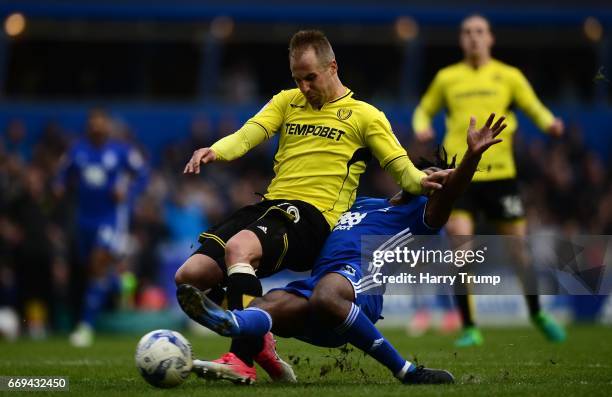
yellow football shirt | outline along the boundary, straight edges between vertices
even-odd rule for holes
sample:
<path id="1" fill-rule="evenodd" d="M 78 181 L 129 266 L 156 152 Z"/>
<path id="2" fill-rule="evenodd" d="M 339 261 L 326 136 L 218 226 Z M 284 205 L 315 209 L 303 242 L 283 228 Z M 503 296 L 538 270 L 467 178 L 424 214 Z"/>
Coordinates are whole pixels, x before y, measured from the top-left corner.
<path id="1" fill-rule="evenodd" d="M 332 227 L 342 213 L 354 203 L 360 175 L 365 171 L 367 158 L 372 154 L 379 162 L 381 166 L 393 173 L 397 164 L 402 164 L 401 176 L 394 175 L 404 189 L 415 194 L 421 194 L 420 180 L 425 174 L 417 170 L 407 157 L 406 151 L 399 143 L 392 131 L 390 124 L 383 113 L 371 105 L 353 98 L 353 92 L 347 89 L 346 95 L 324 104 L 320 109 L 313 108 L 297 88 L 280 92 L 269 102 L 237 132 L 216 142 L 212 147 L 220 160 L 231 160 L 241 156 L 254 146 L 276 134 L 280 134 L 278 149 L 274 157 L 274 176 L 265 195 L 266 199 L 295 199 L 307 202 L 319 209 Z"/>
<path id="2" fill-rule="evenodd" d="M 552 124 L 554 117 L 551 113 L 538 99 L 528 81 L 518 69 L 496 60 L 492 60 L 476 70 L 465 62 L 461 62 L 442 69 L 438 72 L 413 115 L 413 128 L 415 132 L 424 130 L 431 125 L 431 118 L 443 107 L 446 111 L 446 133 L 442 144 L 451 157 L 456 154 L 459 162 L 467 148 L 466 139 L 470 116 L 476 116 L 478 129 L 482 126 L 490 114 L 495 112 L 497 116 L 506 115 L 507 127 L 500 136 L 504 141 L 488 149 L 483 155 L 473 181 L 486 181 L 513 178 L 517 175 L 512 151 L 513 143 L 513 135 L 517 127 L 516 117 L 511 109 L 515 105 L 527 114 L 540 129 L 544 130 Z"/>

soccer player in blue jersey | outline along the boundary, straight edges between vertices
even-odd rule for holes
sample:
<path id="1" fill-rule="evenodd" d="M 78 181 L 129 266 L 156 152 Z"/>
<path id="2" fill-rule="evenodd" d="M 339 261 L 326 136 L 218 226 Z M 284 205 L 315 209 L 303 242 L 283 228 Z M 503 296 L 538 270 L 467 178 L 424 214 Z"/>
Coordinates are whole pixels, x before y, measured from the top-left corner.
<path id="1" fill-rule="evenodd" d="M 491 146 L 502 141 L 496 137 L 505 127 L 503 116 L 493 125 L 494 114 L 492 114 L 480 131 L 475 128 L 475 119 L 471 118 L 467 136 L 468 148 L 459 167 L 449 172 L 443 188 L 429 197 L 409 195 L 403 192 L 391 199 L 360 198 L 340 219 L 326 242 L 309 278 L 293 282 L 282 288 L 272 290 L 262 297 L 255 299 L 249 307 L 243 310 L 223 310 L 198 289 L 188 285 L 179 285 L 179 292 L 183 297 L 183 307 L 191 318 L 221 335 L 235 337 L 262 337 L 269 331 L 284 337 L 294 337 L 317 346 L 336 347 L 349 343 L 364 351 L 389 369 L 404 384 L 431 384 L 454 383 L 453 377 L 448 371 L 418 367 L 401 356 L 374 326 L 382 311 L 383 295 L 363 294 L 370 284 L 361 269 L 361 235 L 394 235 L 397 240 L 410 235 L 436 234 L 446 222 L 456 200 L 469 184 L 483 153 Z M 195 371 L 201 376 L 211 378 L 226 378 L 226 368 L 220 363 L 196 360 L 194 364 Z M 236 382 L 248 383 L 249 379 L 229 378 Z"/>
<path id="2" fill-rule="evenodd" d="M 148 175 L 142 156 L 136 149 L 127 144 L 110 138 L 110 119 L 102 109 L 95 109 L 90 111 L 87 122 L 86 136 L 74 144 L 65 156 L 55 185 L 56 193 L 62 197 L 67 186 L 73 188 L 76 196 L 76 240 L 78 255 L 78 265 L 83 266 L 87 281 L 78 326 L 70 336 L 71 343 L 76 346 L 83 347 L 91 345 L 93 341 L 93 328 L 96 317 L 105 304 L 110 293 L 118 288 L 117 277 L 111 266 L 121 252 L 125 243 L 129 217 L 130 205 L 134 199 L 146 186 Z"/>

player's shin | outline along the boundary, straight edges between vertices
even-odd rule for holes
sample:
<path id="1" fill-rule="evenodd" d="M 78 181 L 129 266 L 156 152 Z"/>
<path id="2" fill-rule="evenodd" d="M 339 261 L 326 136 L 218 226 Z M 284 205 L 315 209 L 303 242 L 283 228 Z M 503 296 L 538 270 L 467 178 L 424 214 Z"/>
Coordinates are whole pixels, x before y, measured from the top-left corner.
<path id="1" fill-rule="evenodd" d="M 247 263 L 236 263 L 228 268 L 228 283 L 227 287 L 228 309 L 233 310 L 241 310 L 246 307 L 256 297 L 260 297 L 262 294 L 262 287 L 260 282 L 256 275 L 253 267 Z"/>
<path id="2" fill-rule="evenodd" d="M 260 281 L 256 277 L 254 269 L 250 264 L 244 263 L 237 263 L 229 267 L 228 272 L 228 285 L 227 289 L 228 301 L 228 308 L 231 310 L 242 310 L 256 297 L 262 296 L 262 289 Z M 244 337 L 233 339 L 230 351 L 237 356 L 249 366 L 253 366 L 253 357 L 259 353 L 263 347 L 263 337 L 259 336 L 244 336 Z M 259 324 L 259 321 L 245 321 L 244 324 Z M 262 318 L 257 316 L 253 318 Z"/>
<path id="3" fill-rule="evenodd" d="M 351 308 L 345 320 L 333 330 L 337 333 L 344 336 L 348 342 L 362 350 L 386 367 L 399 379 L 403 379 L 407 372 L 415 370 L 415 366 L 400 355 L 398 351 L 386 340 L 366 315 L 352 302 Z"/>

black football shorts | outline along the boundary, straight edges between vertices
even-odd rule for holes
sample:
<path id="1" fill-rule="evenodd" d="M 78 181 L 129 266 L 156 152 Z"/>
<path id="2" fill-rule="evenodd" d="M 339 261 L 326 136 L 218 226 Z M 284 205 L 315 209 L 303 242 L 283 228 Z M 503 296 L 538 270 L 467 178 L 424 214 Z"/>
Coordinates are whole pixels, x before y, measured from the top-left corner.
<path id="1" fill-rule="evenodd" d="M 306 271 L 311 269 L 330 231 L 330 227 L 324 217 L 318 209 L 308 203 L 298 200 L 264 200 L 256 204 L 247 206 L 242 208 L 220 223 L 200 234 L 199 241 L 201 245 L 194 253 L 204 254 L 213 258 L 226 272 L 225 255 L 225 244 L 233 236 L 242 230 L 249 230 L 256 234 L 259 239 L 263 249 L 263 254 L 256 275 L 261 278 L 274 274 L 284 269 L 289 269 L 295 271 Z"/>

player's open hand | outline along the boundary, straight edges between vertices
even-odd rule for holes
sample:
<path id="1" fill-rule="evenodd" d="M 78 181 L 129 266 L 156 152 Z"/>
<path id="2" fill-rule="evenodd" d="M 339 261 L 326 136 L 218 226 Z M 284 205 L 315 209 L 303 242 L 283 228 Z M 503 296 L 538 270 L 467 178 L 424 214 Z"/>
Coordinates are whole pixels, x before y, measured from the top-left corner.
<path id="1" fill-rule="evenodd" d="M 200 174 L 200 164 L 206 164 L 215 161 L 217 157 L 215 152 L 211 148 L 207 147 L 196 150 L 193 154 L 191 158 L 186 165 L 184 170 L 184 174 Z"/>
<path id="2" fill-rule="evenodd" d="M 474 155 L 480 155 L 486 151 L 490 147 L 503 141 L 503 140 L 496 137 L 508 126 L 504 124 L 505 118 L 504 116 L 501 117 L 493 124 L 495 117 L 495 113 L 492 113 L 489 117 L 484 126 L 480 130 L 476 130 L 476 119 L 471 116 L 467 136 L 468 153 Z"/>

